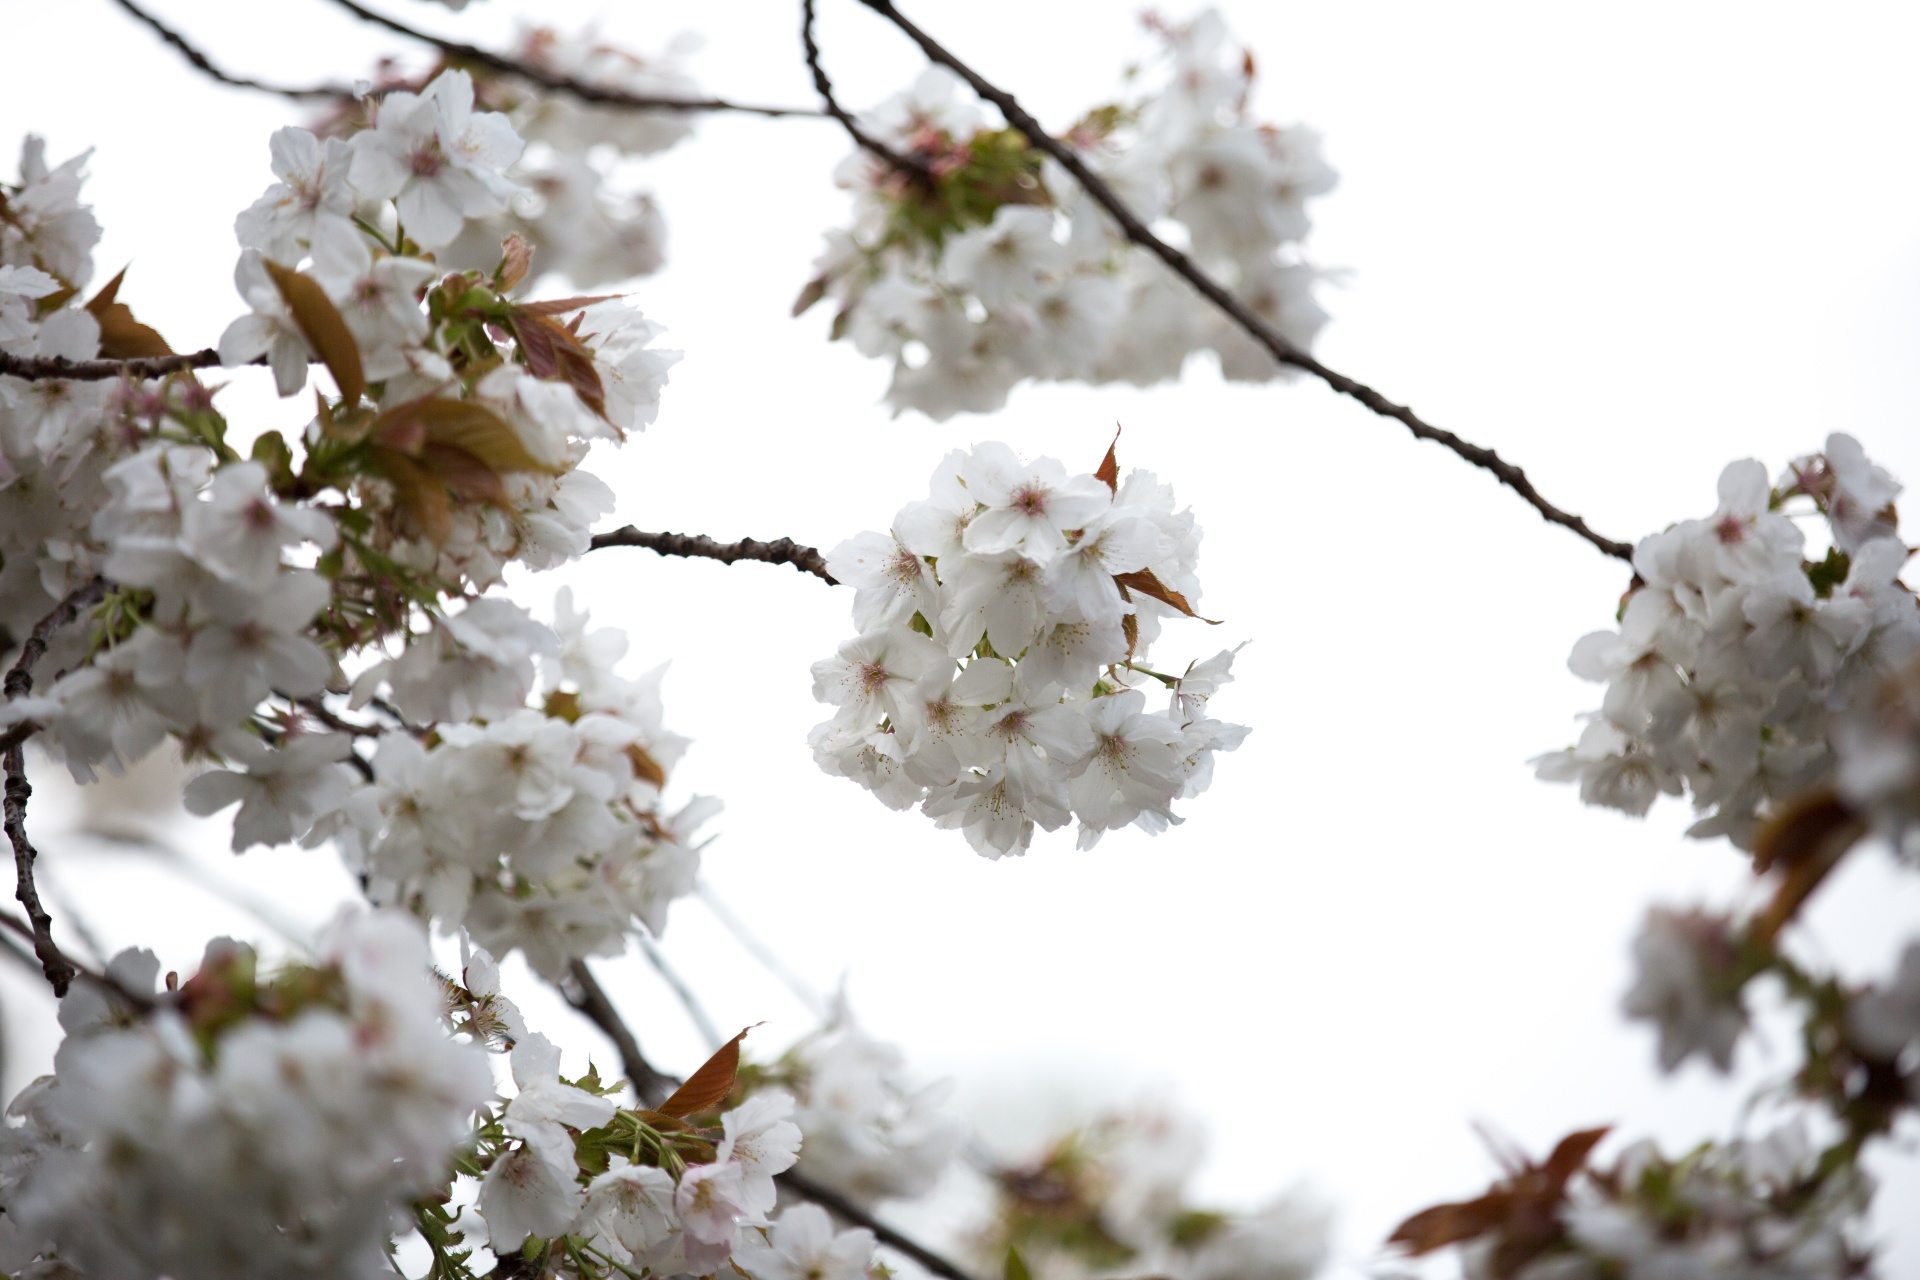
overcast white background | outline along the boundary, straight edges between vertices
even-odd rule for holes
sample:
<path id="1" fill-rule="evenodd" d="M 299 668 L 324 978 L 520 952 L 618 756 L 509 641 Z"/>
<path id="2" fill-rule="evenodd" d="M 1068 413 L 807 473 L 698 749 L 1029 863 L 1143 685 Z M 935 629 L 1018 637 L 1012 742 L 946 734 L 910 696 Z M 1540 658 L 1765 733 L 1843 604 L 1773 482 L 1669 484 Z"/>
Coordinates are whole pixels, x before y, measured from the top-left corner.
<path id="1" fill-rule="evenodd" d="M 1495 1170 L 1470 1125 L 1483 1120 L 1537 1153 L 1569 1129 L 1607 1122 L 1681 1146 L 1733 1131 L 1743 1090 L 1792 1064 L 1790 1038 L 1748 1050 L 1735 1088 L 1694 1069 L 1662 1079 L 1649 1034 L 1618 1019 L 1629 942 L 1647 902 L 1724 901 L 1745 875 L 1727 846 L 1685 842 L 1683 804 L 1631 822 L 1531 779 L 1527 757 L 1569 742 L 1598 693 L 1565 672 L 1568 646 L 1609 619 L 1627 573 L 1453 457 L 1316 385 L 1226 387 L 1205 363 L 1159 390 L 1022 387 L 1002 414 L 935 424 L 879 406 L 886 373 L 786 309 L 845 202 L 828 177 L 847 144 L 829 123 L 718 118 L 650 168 L 671 231 L 669 267 L 634 293 L 685 352 L 652 429 L 592 465 L 620 494 L 615 524 L 831 544 L 887 522 L 949 448 L 992 437 L 1091 470 L 1120 421 L 1122 463 L 1157 470 L 1200 515 L 1208 627 L 1168 627 L 1163 664 L 1251 639 L 1215 712 L 1256 728 L 1179 828 L 1155 840 L 1129 830 L 1081 854 L 1068 833 L 1040 837 L 1027 859 L 989 863 L 917 814 L 896 814 L 810 763 L 808 666 L 850 633 L 849 594 L 783 568 L 677 561 L 616 549 L 522 587 L 542 613 L 561 582 L 633 637 L 634 671 L 671 658 L 668 724 L 696 740 L 673 784 L 727 800 L 706 865 L 711 883 L 795 969 L 826 989 L 845 978 L 857 1014 L 928 1076 L 953 1075 L 969 1110 L 995 1134 L 1105 1099 L 1171 1098 L 1201 1117 L 1211 1136 L 1202 1194 L 1243 1206 L 1303 1179 L 1340 1208 L 1340 1266 L 1362 1268 L 1400 1215 L 1481 1188 Z M 1317 351 L 1329 362 L 1523 465 L 1548 497 L 1622 539 L 1710 510 L 1723 463 L 1757 455 L 1773 469 L 1846 429 L 1899 475 L 1920 478 L 1920 81 L 1911 74 L 1920 16 L 1907 4 L 1228 3 L 1222 8 L 1260 60 L 1259 113 L 1320 128 L 1341 186 L 1315 207 L 1314 259 L 1350 270 Z M 268 183 L 266 136 L 301 109 L 202 80 L 107 0 L 4 1 L 0 140 L 40 131 L 57 159 L 91 146 L 101 279 L 131 262 L 122 297 L 182 350 L 212 344 L 234 314 L 232 217 Z M 919 0 L 908 11 L 1056 127 L 1115 92 L 1121 67 L 1146 51 L 1129 4 Z M 263 937 L 261 923 L 65 829 L 105 809 L 57 791 L 46 769 L 35 822 L 49 876 L 112 948 L 140 942 L 187 969 L 211 932 Z M 284 80 L 350 79 L 405 45 L 320 1 L 151 0 L 226 66 Z M 810 105 L 792 5 L 779 0 L 607 5 L 606 34 L 643 49 L 690 29 L 708 38 L 693 68 L 713 92 Z M 807 1029 L 804 1009 L 690 902 L 677 907 L 664 944 L 727 1029 L 763 1019 L 762 1050 Z M 1864 856 L 1815 910 L 1816 949 L 1859 973 L 1888 969 L 1920 909 L 1920 888 Z M 327 851 L 222 852 L 221 824 L 178 824 L 169 838 L 311 925 L 352 892 Z M 852 0 L 824 0 L 821 37 L 846 101 L 863 107 L 912 80 L 920 56 Z M 637 956 L 603 969 L 657 1060 L 688 1070 L 704 1048 L 660 982 Z M 487 44 L 505 44 L 517 14 L 573 26 L 595 15 L 595 0 L 492 1 L 455 16 L 436 6 L 387 0 L 388 12 Z M 5 970 L 9 1091 L 43 1069 L 53 1043 L 45 995 Z M 1908 1158 L 1884 1161 L 1890 1275 L 1920 1273 L 1919 1182 Z M 304 420 L 250 369 L 222 397 L 242 432 Z M 581 1053 L 610 1054 L 570 1013 L 523 981 L 534 1021 Z"/>

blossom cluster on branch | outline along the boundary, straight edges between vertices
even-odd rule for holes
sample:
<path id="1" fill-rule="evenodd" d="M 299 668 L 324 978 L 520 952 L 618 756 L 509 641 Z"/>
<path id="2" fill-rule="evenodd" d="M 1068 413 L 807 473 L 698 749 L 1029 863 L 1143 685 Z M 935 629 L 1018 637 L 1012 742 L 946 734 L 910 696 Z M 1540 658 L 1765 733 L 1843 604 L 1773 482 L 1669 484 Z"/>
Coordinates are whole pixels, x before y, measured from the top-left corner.
<path id="1" fill-rule="evenodd" d="M 930 497 L 902 508 L 888 534 L 864 533 L 828 553 L 828 571 L 857 588 L 853 610 L 861 634 L 814 667 L 814 697 L 839 709 L 811 735 L 815 758 L 825 772 L 855 780 L 895 810 L 917 805 L 942 828 L 960 828 L 976 851 L 993 858 L 1026 851 L 1037 826 L 1050 831 L 1078 819 L 1080 848 L 1091 848 L 1107 830 L 1133 824 L 1155 833 L 1179 822 L 1172 801 L 1201 793 L 1212 781 L 1214 752 L 1237 748 L 1249 730 L 1208 716 L 1208 699 L 1231 678 L 1231 651 L 1189 666 L 1178 677 L 1145 665 L 1165 618 L 1196 616 L 1199 529 L 1190 511 L 1176 511 L 1171 487 L 1139 469 L 1121 479 L 1114 450 L 1095 474 L 1071 475 L 1053 458 L 1024 462 L 1004 443 L 950 453 L 933 476 Z M 1146 683 L 1167 696 L 1165 707 L 1147 710 Z"/>
<path id="2" fill-rule="evenodd" d="M 1212 349 L 1229 379 L 1265 382 L 1290 372 L 1124 235 L 1075 180 L 1013 129 L 986 122 L 959 79 L 937 66 L 862 120 L 874 136 L 925 168 L 903 171 L 864 151 L 848 157 L 839 179 L 857 193 L 855 223 L 834 234 L 795 310 L 832 298 L 834 337 L 848 337 L 863 354 L 893 362 L 888 404 L 942 420 L 960 412 L 991 412 L 1022 379 L 1149 384 L 1177 378 L 1191 353 Z M 1258 124 L 1248 112 L 1255 68 L 1251 54 L 1234 46 L 1219 15 L 1209 9 L 1185 24 L 1151 23 L 1163 46 L 1157 87 L 1088 112 L 1064 137 L 1144 220 L 1177 226 L 1193 259 L 1285 338 L 1305 350 L 1327 318 L 1312 294 L 1321 273 L 1302 257 L 1307 201 L 1330 190 L 1336 180 L 1311 129 Z"/>

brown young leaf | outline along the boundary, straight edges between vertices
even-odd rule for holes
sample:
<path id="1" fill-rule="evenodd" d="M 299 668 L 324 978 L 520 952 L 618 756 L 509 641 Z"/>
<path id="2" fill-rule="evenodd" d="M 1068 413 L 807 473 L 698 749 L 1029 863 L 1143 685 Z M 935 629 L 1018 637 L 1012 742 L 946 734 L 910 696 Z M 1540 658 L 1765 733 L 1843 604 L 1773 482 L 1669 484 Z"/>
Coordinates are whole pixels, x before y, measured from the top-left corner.
<path id="1" fill-rule="evenodd" d="M 399 404 L 381 414 L 372 427 L 374 438 L 389 447 L 417 457 L 430 444 L 465 450 L 498 474 L 514 471 L 555 471 L 532 456 L 509 423 L 484 402 L 429 395 Z"/>
<path id="2" fill-rule="evenodd" d="M 268 259 L 261 260 L 304 337 L 332 374 L 346 404 L 350 407 L 358 402 L 365 390 L 365 379 L 358 345 L 342 317 L 317 281 Z"/>
<path id="3" fill-rule="evenodd" d="M 405 454 L 394 449 L 376 446 L 371 452 L 370 459 L 374 467 L 393 484 L 396 504 L 410 516 L 425 537 L 436 546 L 444 546 L 451 534 L 451 502 L 445 484 Z"/>
<path id="4" fill-rule="evenodd" d="M 516 233 L 507 235 L 502 246 L 502 258 L 496 277 L 499 290 L 503 292 L 511 290 L 525 279 L 530 269 L 534 254 L 532 246 L 523 238 Z"/>
<path id="5" fill-rule="evenodd" d="M 1815 860 L 1829 843 L 1844 837 L 1849 844 L 1861 834 L 1859 815 L 1831 787 L 1817 787 L 1794 796 L 1760 829 L 1755 840 L 1753 859 L 1756 872 L 1764 873 L 1778 866 L 1790 868 Z"/>
<path id="6" fill-rule="evenodd" d="M 1568 1182 L 1584 1165 L 1593 1150 L 1611 1131 L 1611 1125 L 1571 1133 L 1560 1141 L 1541 1168 L 1555 1194 L 1563 1191 Z"/>
<path id="7" fill-rule="evenodd" d="M 511 320 L 527 369 L 541 379 L 567 382 L 594 412 L 605 417 L 605 392 L 589 351 L 574 332 L 545 316 L 517 309 Z"/>
<path id="8" fill-rule="evenodd" d="M 440 479 L 455 497 L 467 502 L 486 502 L 505 507 L 509 501 L 500 475 L 466 450 L 451 446 L 429 443 L 421 450 L 420 463 L 431 473 Z"/>
<path id="9" fill-rule="evenodd" d="M 746 1028 L 717 1051 L 667 1099 L 656 1109 L 669 1116 L 684 1117 L 706 1113 L 719 1106 L 732 1092 L 739 1065 L 740 1043 L 753 1027 Z"/>
<path id="10" fill-rule="evenodd" d="M 100 327 L 100 357 L 110 359 L 126 359 L 170 355 L 174 352 L 158 332 L 136 320 L 128 305 L 117 302 L 117 292 L 127 272 L 125 267 L 84 306 Z"/>
<path id="11" fill-rule="evenodd" d="M 806 284 L 792 305 L 790 313 L 792 317 L 799 317 L 825 297 L 826 291 L 826 281 L 824 277 L 817 277 Z"/>
<path id="12" fill-rule="evenodd" d="M 1125 591 L 1135 591 L 1173 607 L 1186 616 L 1197 618 L 1211 625 L 1219 625 L 1218 620 L 1207 619 L 1196 613 L 1182 594 L 1165 586 L 1149 568 L 1136 571 L 1115 575 L 1115 582 Z"/>
<path id="13" fill-rule="evenodd" d="M 1095 478 L 1106 484 L 1113 493 L 1117 494 L 1118 469 L 1117 454 L 1117 443 L 1121 433 L 1121 427 L 1116 423 L 1116 434 L 1102 462 L 1094 474 Z"/>
<path id="14" fill-rule="evenodd" d="M 514 311 L 527 315 L 549 317 L 583 309 L 596 303 L 613 299 L 624 295 L 593 295 L 589 296 L 574 296 L 566 298 L 516 304 Z"/>
<path id="15" fill-rule="evenodd" d="M 637 743 L 628 745 L 625 753 L 631 762 L 636 778 L 647 782 L 657 788 L 664 788 L 667 780 L 666 772 L 653 756 Z"/>
<path id="16" fill-rule="evenodd" d="M 1400 1224 L 1388 1238 L 1388 1243 L 1402 1246 L 1412 1256 L 1419 1256 L 1456 1243 L 1476 1238 L 1500 1224 L 1505 1218 L 1511 1197 L 1506 1193 L 1495 1191 L 1471 1201 L 1438 1205 L 1414 1214 Z"/>

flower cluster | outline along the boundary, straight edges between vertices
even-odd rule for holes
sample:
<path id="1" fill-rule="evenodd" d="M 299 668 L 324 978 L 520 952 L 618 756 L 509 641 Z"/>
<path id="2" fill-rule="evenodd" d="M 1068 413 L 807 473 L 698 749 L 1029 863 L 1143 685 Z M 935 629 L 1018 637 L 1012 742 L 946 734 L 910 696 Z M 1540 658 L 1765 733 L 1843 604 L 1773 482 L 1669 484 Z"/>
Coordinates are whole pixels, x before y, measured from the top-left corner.
<path id="1" fill-rule="evenodd" d="M 864 1280 L 873 1261 L 874 1237 L 865 1229 L 835 1233 L 821 1208 L 798 1205 L 768 1221 L 779 1200 L 774 1178 L 793 1166 L 802 1142 L 790 1095 L 767 1089 L 716 1116 L 719 1100 L 734 1090 L 738 1040 L 728 1046 L 654 1111 L 617 1108 L 594 1070 L 574 1082 L 559 1076 L 559 1053 L 542 1035 L 525 1036 L 511 1051 L 516 1093 L 479 1126 L 473 1154 L 460 1171 L 479 1180 L 477 1203 L 491 1251 L 502 1259 L 517 1253 L 539 1267 L 536 1274 L 607 1280 L 616 1275 L 705 1276 L 730 1268 L 755 1280 Z M 444 1266 L 438 1274 L 465 1280 L 472 1275 L 457 1214 L 442 1208 L 419 1211 L 415 1224 Z"/>
<path id="2" fill-rule="evenodd" d="M 1198 1165 L 1201 1147 L 1192 1119 L 1156 1109 L 1111 1113 L 1055 1139 L 1036 1159 L 995 1171 L 996 1213 L 976 1239 L 983 1257 L 1002 1257 L 1012 1248 L 1037 1273 L 1058 1280 L 1107 1275 L 1155 1275 L 1177 1280 L 1305 1280 L 1320 1270 L 1328 1258 L 1330 1221 L 1325 1209 L 1299 1193 L 1281 1196 L 1256 1213 L 1234 1214 L 1197 1207 L 1188 1202 L 1186 1184 Z"/>
<path id="3" fill-rule="evenodd" d="M 1707 518 L 1684 521 L 1641 542 L 1634 553 L 1635 582 L 1623 603 L 1618 630 L 1593 633 L 1576 644 L 1569 664 L 1576 675 L 1607 685 L 1605 698 L 1575 747 L 1537 760 L 1542 778 L 1579 783 L 1582 800 L 1644 815 L 1658 794 L 1688 794 L 1702 817 L 1691 830 L 1699 836 L 1725 835 L 1741 848 L 1751 847 L 1758 826 L 1787 799 L 1832 776 L 1837 713 L 1868 698 L 1920 648 L 1920 603 L 1897 578 L 1910 552 L 1896 535 L 1893 501 L 1900 487 L 1847 436 L 1835 434 L 1823 453 L 1795 462 L 1773 487 L 1758 461 L 1735 462 L 1720 476 L 1720 506 Z M 1832 544 L 1819 561 L 1808 559 L 1794 514 L 1803 501 L 1822 517 Z"/>
<path id="4" fill-rule="evenodd" d="M 211 945 L 197 975 L 152 997 L 158 964 L 149 952 L 122 952 L 109 971 L 123 992 L 150 999 L 150 1009 L 135 1007 L 121 993 L 78 984 L 63 1002 L 55 1074 L 29 1086 L 8 1109 L 19 1123 L 0 1132 L 1 1266 L 10 1274 L 84 1275 L 95 1280 L 147 1280 L 160 1275 L 221 1277 L 378 1275 L 385 1273 L 392 1218 L 416 1199 L 439 1193 L 493 1088 L 484 1052 L 448 1032 L 421 931 L 402 915 L 344 916 L 314 962 L 263 975 L 250 950 L 222 939 Z"/>
<path id="5" fill-rule="evenodd" d="M 519 949 L 537 972 L 557 980 L 573 959 L 621 952 L 636 919 L 656 935 L 665 927 L 668 904 L 693 890 L 699 859 L 692 832 L 719 807 L 715 800 L 696 799 L 674 814 L 661 811 L 660 796 L 687 740 L 662 728 L 661 667 L 636 681 L 612 671 L 627 646 L 624 634 L 608 629 L 590 631 L 564 589 L 557 603 L 559 643 L 543 655 L 547 671 L 536 694 L 527 660 L 524 685 L 508 674 L 497 689 L 432 657 L 422 680 L 447 680 L 446 697 L 462 690 L 468 702 L 457 710 L 427 743 L 404 731 L 384 734 L 372 761 L 373 780 L 344 799 L 333 832 L 373 901 L 403 903 L 451 931 L 462 926 L 495 954 Z M 501 601 L 480 600 L 448 624 L 485 626 L 474 614 L 514 613 L 494 633 L 522 630 L 536 640 L 555 638 Z M 402 710 L 426 703 L 419 683 L 398 672 L 390 675 Z M 426 648 L 417 645 L 391 666 L 402 668 Z"/>
<path id="6" fill-rule="evenodd" d="M 1229 379 L 1265 381 L 1286 370 L 1146 252 L 1131 244 L 1070 175 L 1011 129 L 985 124 L 958 79 L 936 67 L 863 121 L 878 138 L 925 168 L 925 175 L 899 171 L 863 152 L 846 162 L 840 179 L 858 193 L 854 226 L 834 233 L 797 310 L 829 296 L 838 307 L 832 333 L 849 337 L 864 355 L 894 362 L 888 403 L 936 418 L 998 409 L 1021 379 L 1153 383 L 1177 378 L 1191 353 L 1210 348 Z M 1332 189 L 1335 180 L 1310 129 L 1256 124 L 1248 113 L 1253 77 L 1252 57 L 1233 46 L 1219 16 L 1209 10 L 1183 26 L 1152 23 L 1164 46 L 1161 87 L 1129 101 L 1095 109 L 1065 138 L 1144 221 L 1177 223 L 1192 258 L 1293 344 L 1306 349 L 1327 318 L 1312 296 L 1319 273 L 1300 256 L 1309 225 L 1305 202 Z"/>
<path id="7" fill-rule="evenodd" d="M 1706 1145 L 1677 1160 L 1662 1155 L 1650 1141 L 1628 1146 L 1608 1168 L 1591 1165 L 1589 1155 L 1606 1134 L 1604 1129 L 1569 1135 L 1543 1163 L 1509 1157 L 1509 1176 L 1476 1200 L 1432 1208 L 1409 1219 L 1396 1231 L 1394 1241 L 1417 1255 L 1446 1244 L 1460 1244 L 1464 1274 L 1496 1280 L 1512 1277 L 1590 1280 L 1619 1276 L 1758 1277 L 1781 1280 L 1837 1280 L 1869 1273 L 1862 1220 L 1871 1185 L 1851 1167 L 1835 1177 L 1825 1172 L 1802 1124 L 1791 1122 L 1758 1139 Z"/>
<path id="8" fill-rule="evenodd" d="M 990 443 L 948 455 L 933 476 L 931 496 L 901 509 L 889 534 L 859 534 L 827 555 L 828 570 L 857 589 L 853 612 L 860 634 L 813 668 L 815 697 L 839 709 L 810 736 L 816 759 L 825 772 L 857 781 L 895 810 L 918 805 L 943 828 L 961 828 L 977 852 L 992 858 L 1026 851 L 1036 825 L 1052 831 L 1078 818 L 1080 847 L 1091 847 L 1105 831 L 1133 823 L 1155 833 L 1178 821 L 1170 805 L 1209 786 L 1214 751 L 1236 749 L 1248 730 L 1208 717 L 1207 700 L 1230 677 L 1231 652 L 1171 677 L 1144 665 L 1165 617 L 1196 616 L 1198 528 L 1190 511 L 1175 512 L 1172 490 L 1138 469 L 1121 481 L 1112 450 L 1098 474 L 1071 475 L 1052 458 L 1023 463 L 1006 445 Z M 1164 709 L 1149 710 L 1141 682 L 1158 681 L 1170 695 Z"/>
<path id="9" fill-rule="evenodd" d="M 584 289 L 654 273 L 665 262 L 666 226 L 654 199 L 630 180 L 631 162 L 672 148 L 693 133 L 692 115 L 682 110 L 635 110 L 592 105 L 511 76 L 475 69 L 475 101 L 504 118 L 527 146 L 500 173 L 513 189 L 506 199 L 469 212 L 465 223 L 436 254 L 445 267 L 478 271 L 490 268 L 503 238 L 516 235 L 533 250 L 539 274 L 555 272 Z M 522 28 L 512 55 L 521 64 L 583 83 L 640 97 L 689 100 L 700 97 L 698 86 L 681 64 L 693 43 L 684 36 L 658 55 L 642 56 L 609 43 L 591 28 L 571 36 L 542 25 Z M 370 125 L 360 100 L 341 101 L 316 127 L 323 134 L 348 139 Z M 440 67 L 415 77 L 386 66 L 376 88 L 385 96 L 415 93 L 441 73 Z"/>
<path id="10" fill-rule="evenodd" d="M 863 1204 L 891 1198 L 918 1198 L 932 1191 L 950 1166 L 962 1142 L 963 1130 L 943 1107 L 951 1091 L 947 1081 L 916 1089 L 907 1082 L 904 1057 L 897 1047 L 872 1037 L 857 1025 L 843 1004 L 829 1023 L 791 1048 L 770 1066 L 745 1068 L 741 1078 L 754 1089 L 775 1086 L 795 1096 L 798 1104 L 793 1118 L 804 1136 L 803 1172 L 811 1179 Z"/>

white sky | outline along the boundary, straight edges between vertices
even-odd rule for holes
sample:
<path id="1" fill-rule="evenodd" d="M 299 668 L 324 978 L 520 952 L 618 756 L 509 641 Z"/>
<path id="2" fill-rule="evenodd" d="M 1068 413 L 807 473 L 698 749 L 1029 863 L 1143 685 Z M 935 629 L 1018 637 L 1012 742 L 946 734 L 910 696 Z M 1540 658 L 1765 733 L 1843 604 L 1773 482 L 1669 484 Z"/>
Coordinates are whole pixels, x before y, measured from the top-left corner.
<path id="1" fill-rule="evenodd" d="M 1469 1123 L 1483 1119 L 1537 1152 L 1570 1129 L 1609 1121 L 1678 1146 L 1728 1132 L 1744 1094 L 1694 1069 L 1661 1079 L 1648 1033 L 1619 1021 L 1628 942 L 1648 901 L 1722 901 L 1744 881 L 1738 854 L 1682 840 L 1682 805 L 1634 823 L 1531 780 L 1527 757 L 1566 743 L 1599 694 L 1564 670 L 1573 640 L 1608 623 L 1626 574 L 1465 465 L 1316 385 L 1227 387 L 1205 366 L 1162 389 L 1022 388 L 995 418 L 890 420 L 878 403 L 886 372 L 786 310 L 845 201 L 827 177 L 847 146 L 830 124 L 721 118 L 651 167 L 671 232 L 670 266 L 635 295 L 686 352 L 652 430 L 593 466 L 621 495 L 615 524 L 831 544 L 888 520 L 950 447 L 993 437 L 1091 469 L 1121 421 L 1123 463 L 1156 469 L 1200 515 L 1209 628 L 1169 628 L 1163 663 L 1252 640 L 1215 711 L 1256 729 L 1170 835 L 1119 834 L 1083 854 L 1060 832 L 1022 861 L 988 863 L 917 814 L 896 814 L 811 765 L 808 665 L 850 634 L 849 596 L 787 570 L 601 552 L 521 593 L 542 611 L 561 582 L 633 636 L 634 671 L 670 658 L 669 725 L 697 740 L 675 786 L 726 798 L 708 877 L 776 950 L 821 988 L 845 978 L 860 1016 L 930 1076 L 949 1074 L 992 1131 L 1104 1099 L 1172 1097 L 1205 1119 L 1212 1142 L 1203 1193 L 1248 1206 L 1303 1178 L 1340 1207 L 1343 1267 L 1359 1268 L 1404 1213 L 1479 1190 L 1494 1171 Z M 1920 148 L 1919 14 L 1908 5 L 1719 3 L 1228 3 L 1229 21 L 1260 57 L 1262 114 L 1320 128 L 1342 185 L 1315 208 L 1314 256 L 1352 271 L 1317 351 L 1331 364 L 1522 464 L 1550 498 L 1624 539 L 1709 510 L 1724 462 L 1757 455 L 1773 469 L 1846 429 L 1898 475 L 1920 479 Z M 299 108 L 202 81 L 107 0 L 7 1 L 0 139 L 41 131 L 58 158 L 92 145 L 102 278 L 131 262 L 122 298 L 184 350 L 212 343 L 233 314 L 231 218 L 268 183 L 266 136 Z M 909 12 L 1056 126 L 1112 95 L 1120 68 L 1145 49 L 1127 4 L 920 0 Z M 84 901 L 107 945 L 149 944 L 185 968 L 211 931 L 260 936 L 258 923 L 59 832 L 79 809 L 48 780 L 36 821 L 50 878 Z M 292 81 L 353 77 L 401 45 L 319 1 L 151 0 L 227 66 Z M 686 28 L 708 37 L 694 69 L 710 90 L 763 101 L 812 102 L 786 0 L 609 5 L 608 34 L 645 49 Z M 763 1049 L 806 1030 L 801 1007 L 688 902 L 664 940 L 725 1028 L 767 1018 Z M 1860 973 L 1889 968 L 1920 898 L 1872 854 L 1815 911 L 1819 951 Z M 853 0 L 823 0 L 822 40 L 846 101 L 863 106 L 912 80 L 920 57 Z M 325 852 L 261 851 L 211 865 L 317 922 L 349 888 Z M 657 1059 L 684 1070 L 704 1056 L 696 1035 L 642 960 L 603 967 Z M 594 0 L 494 0 L 456 17 L 433 5 L 386 0 L 389 12 L 497 47 L 519 12 L 571 27 L 593 15 Z M 43 996 L 6 970 L 10 1090 L 41 1069 L 52 1044 Z M 1889 1275 L 1920 1272 L 1912 1159 L 1888 1165 Z M 240 371 L 222 400 L 241 425 L 299 425 L 304 408 L 274 404 L 265 371 Z M 544 1029 L 606 1059 L 593 1033 L 536 992 L 526 1003 Z M 1741 1061 L 1749 1086 L 1792 1065 L 1790 1035 Z M 218 851 L 217 829 L 180 826 L 183 845 Z"/>

